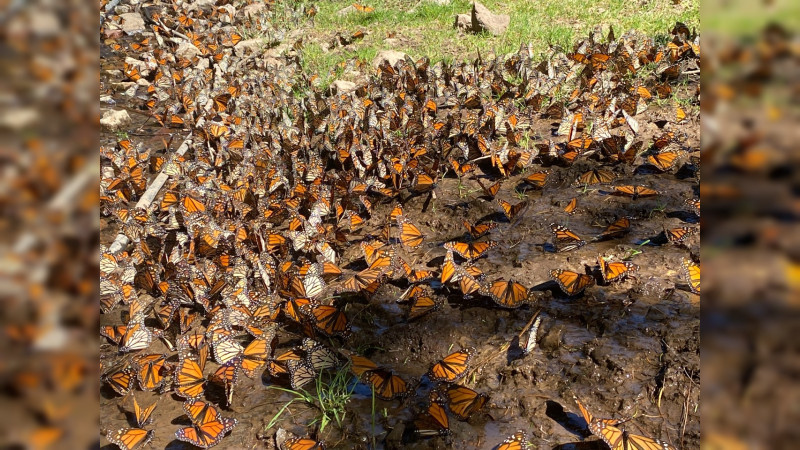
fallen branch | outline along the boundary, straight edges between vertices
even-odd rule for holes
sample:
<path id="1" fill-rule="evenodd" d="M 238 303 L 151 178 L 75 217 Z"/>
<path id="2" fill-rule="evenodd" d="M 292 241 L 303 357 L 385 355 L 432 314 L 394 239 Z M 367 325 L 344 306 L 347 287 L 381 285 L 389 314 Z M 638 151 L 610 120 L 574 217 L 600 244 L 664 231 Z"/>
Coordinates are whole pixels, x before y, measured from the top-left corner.
<path id="1" fill-rule="evenodd" d="M 153 181 L 151 185 L 147 189 L 136 205 L 137 208 L 148 209 L 169 177 L 168 174 L 162 171 Z M 126 248 L 131 241 L 127 236 L 120 232 L 116 237 L 112 244 L 108 248 L 108 252 L 112 254 L 118 253 Z M 176 152 L 176 155 L 183 156 L 188 150 L 191 143 L 191 138 L 187 137 L 183 142 Z"/>

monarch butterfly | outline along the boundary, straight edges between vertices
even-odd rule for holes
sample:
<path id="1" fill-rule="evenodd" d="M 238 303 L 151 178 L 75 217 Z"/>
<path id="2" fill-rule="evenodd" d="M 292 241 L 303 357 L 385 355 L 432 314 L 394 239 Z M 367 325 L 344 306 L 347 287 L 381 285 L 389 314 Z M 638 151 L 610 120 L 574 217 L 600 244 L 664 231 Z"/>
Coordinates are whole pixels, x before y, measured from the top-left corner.
<path id="1" fill-rule="evenodd" d="M 154 430 L 146 430 L 139 428 L 124 428 L 116 431 L 112 434 L 106 436 L 109 441 L 123 450 L 133 450 L 141 448 L 148 444 L 152 439 L 154 435 Z"/>
<path id="2" fill-rule="evenodd" d="M 481 289 L 481 285 L 477 278 L 466 271 L 466 269 L 459 268 L 460 271 L 465 271 L 460 276 L 458 281 L 460 290 L 461 290 L 463 295 L 467 296 Z"/>
<path id="3" fill-rule="evenodd" d="M 179 429 L 175 434 L 178 440 L 184 441 L 201 448 L 208 448 L 216 445 L 223 439 L 225 435 L 235 427 L 238 422 L 236 419 L 222 418 L 221 417 L 211 421 L 195 424 L 192 426 Z"/>
<path id="4" fill-rule="evenodd" d="M 154 402 L 153 404 L 146 408 L 141 408 L 136 399 L 134 395 L 133 397 L 134 413 L 138 427 L 141 428 L 148 424 L 151 420 L 152 413 L 157 405 L 158 401 Z"/>
<path id="5" fill-rule="evenodd" d="M 473 225 L 464 219 L 463 224 L 472 238 L 477 239 L 483 236 L 498 226 L 498 224 L 494 222 L 489 222 L 481 224 Z"/>
<path id="6" fill-rule="evenodd" d="M 223 365 L 240 356 L 244 349 L 240 343 L 236 341 L 230 335 L 222 338 L 213 344 L 214 357 L 218 364 Z"/>
<path id="7" fill-rule="evenodd" d="M 305 338 L 303 341 L 303 348 L 306 352 L 306 363 L 307 361 L 316 372 L 324 369 L 336 367 L 339 363 L 339 361 L 335 354 L 329 349 L 323 345 L 311 339 Z"/>
<path id="8" fill-rule="evenodd" d="M 469 163 L 462 164 L 458 163 L 458 161 L 454 159 L 450 159 L 451 166 L 452 166 L 454 171 L 456 172 L 457 176 L 462 177 L 462 176 L 475 170 L 476 167 L 475 164 Z"/>
<path id="9" fill-rule="evenodd" d="M 568 215 L 572 215 L 576 212 L 577 202 L 577 197 L 573 197 L 568 203 L 564 210 Z"/>
<path id="10" fill-rule="evenodd" d="M 550 277 L 558 284 L 562 291 L 570 296 L 576 295 L 582 292 L 586 288 L 594 284 L 594 278 L 589 275 L 576 273 L 576 272 L 560 269 L 555 269 L 550 271 Z"/>
<path id="11" fill-rule="evenodd" d="M 107 325 L 101 327 L 100 332 L 101 335 L 109 339 L 113 343 L 118 345 L 125 334 L 127 327 L 124 325 Z"/>
<path id="12" fill-rule="evenodd" d="M 539 188 L 543 188 L 546 183 L 547 178 L 549 174 L 549 171 L 545 170 L 543 171 L 538 171 L 533 173 L 529 175 L 523 179 L 525 182 L 530 184 Z"/>
<path id="13" fill-rule="evenodd" d="M 673 228 L 669 229 L 665 229 L 664 232 L 669 242 L 676 243 L 681 243 L 685 240 L 690 236 L 698 232 L 698 228 L 688 227 L 684 226 L 682 227 Z"/>
<path id="14" fill-rule="evenodd" d="M 145 391 L 151 391 L 161 387 L 165 379 L 165 375 L 167 371 L 166 362 L 167 355 L 163 354 L 151 354 L 140 357 L 136 362 L 137 376 L 140 388 Z"/>
<path id="15" fill-rule="evenodd" d="M 505 439 L 502 443 L 497 446 L 494 450 L 530 450 L 530 446 L 528 440 L 528 436 L 524 431 L 520 430 L 511 436 Z"/>
<path id="16" fill-rule="evenodd" d="M 611 419 L 604 419 L 594 418 L 577 398 L 574 398 L 581 412 L 588 425 L 590 431 L 595 435 L 599 437 L 610 446 L 612 450 L 674 450 L 674 447 L 664 442 L 646 437 L 628 433 L 617 428 L 618 422 Z"/>
<path id="17" fill-rule="evenodd" d="M 455 384 L 451 384 L 446 389 L 446 393 L 448 400 L 448 406 L 450 410 L 454 415 L 461 420 L 468 420 L 473 413 L 481 409 L 488 400 L 488 396 L 477 392 L 467 387 Z"/>
<path id="18" fill-rule="evenodd" d="M 577 404 L 585 421 L 586 421 L 590 432 L 604 440 L 605 442 L 611 444 L 604 438 L 604 431 L 608 428 L 616 429 L 618 422 L 611 419 L 606 419 L 594 418 L 581 402 L 575 397 L 573 397 Z"/>
<path id="19" fill-rule="evenodd" d="M 634 272 L 638 271 L 639 267 L 638 265 L 625 261 L 621 262 L 609 262 L 598 256 L 598 262 L 600 269 L 601 276 L 604 282 L 607 283 L 614 281 L 620 281 L 624 279 Z"/>
<path id="20" fill-rule="evenodd" d="M 487 188 L 480 180 L 476 178 L 476 180 L 482 189 L 485 195 L 490 198 L 494 198 L 499 191 L 502 181 L 498 181 Z"/>
<path id="21" fill-rule="evenodd" d="M 425 237 L 417 226 L 408 221 L 404 216 L 398 216 L 397 221 L 400 226 L 400 242 L 405 246 L 412 249 L 419 247 L 422 243 Z"/>
<path id="22" fill-rule="evenodd" d="M 674 167 L 678 159 L 681 155 L 681 152 L 672 150 L 670 151 L 665 151 L 650 155 L 647 158 L 648 163 L 654 166 L 658 169 L 663 172 L 667 171 Z"/>
<path id="23" fill-rule="evenodd" d="M 362 375 L 366 372 L 377 369 L 379 367 L 374 362 L 367 358 L 356 354 L 349 354 L 348 357 L 350 361 L 350 365 L 349 367 L 352 373 L 358 377 Z"/>
<path id="24" fill-rule="evenodd" d="M 396 397 L 402 397 L 407 393 L 408 387 L 406 382 L 399 376 L 394 374 L 393 371 L 381 367 L 364 372 L 361 376 L 361 380 L 366 384 L 371 386 L 376 397 L 385 400 L 390 400 Z"/>
<path id="25" fill-rule="evenodd" d="M 349 326 L 347 318 L 343 311 L 333 306 L 327 305 L 311 305 L 306 308 L 307 314 L 312 320 L 314 326 L 329 336 L 342 335 L 347 334 L 349 330 Z"/>
<path id="26" fill-rule="evenodd" d="M 609 183 L 613 181 L 617 176 L 612 171 L 605 169 L 595 169 L 597 168 L 591 170 L 584 173 L 578 177 L 576 184 L 584 185 L 605 183 Z"/>
<path id="27" fill-rule="evenodd" d="M 395 254 L 394 249 L 387 246 L 379 241 L 366 242 L 362 240 L 360 246 L 365 256 L 365 260 L 369 266 L 370 269 L 378 269 L 390 266 Z M 378 246 L 373 244 L 378 243 L 382 245 Z"/>
<path id="28" fill-rule="evenodd" d="M 428 296 L 419 295 L 414 297 L 412 300 L 410 309 L 407 318 L 409 320 L 414 320 L 430 312 L 435 311 L 441 308 L 443 304 L 443 302 Z"/>
<path id="29" fill-rule="evenodd" d="M 369 6 L 363 5 L 357 3 L 353 3 L 352 6 L 358 11 L 364 13 L 370 13 L 374 11 L 374 8 L 373 8 Z"/>
<path id="30" fill-rule="evenodd" d="M 435 180 L 429 175 L 424 173 L 417 173 L 413 185 L 409 189 L 412 193 L 418 194 L 426 192 L 433 190 L 436 186 Z"/>
<path id="31" fill-rule="evenodd" d="M 414 422 L 414 430 L 417 435 L 421 437 L 428 437 L 449 435 L 451 432 L 449 428 L 449 420 L 441 399 L 438 398 L 438 395 L 433 395 L 426 411 L 421 414 Z"/>
<path id="32" fill-rule="evenodd" d="M 286 373 L 288 373 L 287 365 L 288 361 L 295 360 L 299 361 L 303 359 L 303 354 L 297 349 L 292 349 L 274 358 L 269 360 L 267 367 L 271 375 L 276 376 Z"/>
<path id="33" fill-rule="evenodd" d="M 144 325 L 143 317 L 139 317 L 137 321 L 129 323 L 124 334 L 123 335 L 120 340 L 119 347 L 119 352 L 127 352 L 144 349 L 150 346 L 153 339 L 153 335 L 152 330 Z"/>
<path id="34" fill-rule="evenodd" d="M 503 200 L 497 199 L 498 204 L 499 204 L 509 221 L 513 220 L 521 211 L 527 207 L 529 201 L 523 201 L 514 205 L 510 204 L 510 203 Z"/>
<path id="35" fill-rule="evenodd" d="M 285 315 L 296 322 L 302 322 L 308 307 L 315 304 L 314 300 L 307 298 L 300 297 L 298 298 L 292 298 L 284 304 L 282 308 Z"/>
<path id="36" fill-rule="evenodd" d="M 211 403 L 197 399 L 191 399 L 184 402 L 183 407 L 184 411 L 193 424 L 205 423 L 217 420 L 221 417 L 220 412 L 217 406 Z"/>
<path id="37" fill-rule="evenodd" d="M 248 377 L 253 377 L 258 369 L 265 365 L 271 354 L 271 340 L 261 338 L 257 338 L 247 345 L 242 352 L 241 367 Z"/>
<path id="38" fill-rule="evenodd" d="M 697 264 L 687 258 L 682 261 L 682 271 L 684 279 L 688 282 L 690 288 L 693 293 L 700 294 L 700 264 Z"/>
<path id="39" fill-rule="evenodd" d="M 312 366 L 305 361 L 292 359 L 287 361 L 286 364 L 287 369 L 290 376 L 290 382 L 292 389 L 296 390 L 315 379 L 316 373 Z"/>
<path id="40" fill-rule="evenodd" d="M 509 308 L 517 308 L 526 302 L 528 297 L 528 289 L 523 285 L 513 280 L 505 281 L 502 278 L 493 282 L 487 289 L 487 293 L 498 305 Z"/>
<path id="41" fill-rule="evenodd" d="M 623 195 L 632 197 L 634 200 L 640 197 L 646 197 L 658 195 L 659 191 L 644 186 L 638 185 L 626 185 L 622 186 L 613 186 L 614 190 L 611 194 L 618 195 Z"/>
<path id="42" fill-rule="evenodd" d="M 314 440 L 309 437 L 294 437 L 286 440 L 282 448 L 286 450 L 325 450 L 325 446 L 323 442 Z"/>
<path id="43" fill-rule="evenodd" d="M 694 214 L 699 215 L 700 211 L 700 199 L 698 198 L 689 198 L 684 201 L 684 204 L 690 208 Z"/>
<path id="44" fill-rule="evenodd" d="M 120 395 L 126 395 L 133 386 L 135 378 L 135 372 L 130 368 L 125 368 L 115 371 L 112 373 L 108 374 L 104 377 L 104 381 L 116 392 Z"/>
<path id="45" fill-rule="evenodd" d="M 594 240 L 602 240 L 621 237 L 622 235 L 627 234 L 630 230 L 630 219 L 626 217 L 622 217 L 611 224 L 599 235 Z"/>
<path id="46" fill-rule="evenodd" d="M 469 362 L 475 354 L 475 349 L 470 347 L 450 354 L 432 366 L 429 372 L 430 378 L 435 381 L 441 381 L 454 382 L 466 375 Z"/>
<path id="47" fill-rule="evenodd" d="M 557 252 L 563 252 L 577 249 L 585 245 L 586 241 L 581 239 L 579 236 L 564 226 L 556 224 L 550 224 L 551 230 L 554 236 L 554 245 Z"/>
<path id="48" fill-rule="evenodd" d="M 499 244 L 495 241 L 475 242 L 464 243 L 452 241 L 444 244 L 444 248 L 455 252 L 467 260 L 470 261 L 477 259 L 485 255 L 487 251 Z"/>
<path id="49" fill-rule="evenodd" d="M 204 390 L 205 379 L 203 373 L 203 367 L 196 362 L 190 359 L 185 359 L 180 361 L 175 371 L 174 378 L 175 391 L 180 396 L 186 398 L 196 398 L 203 394 Z"/>
<path id="50" fill-rule="evenodd" d="M 384 272 L 382 269 L 369 268 L 357 273 L 350 278 L 344 281 L 338 291 L 351 292 L 359 292 L 364 291 L 370 294 L 374 294 L 381 285 L 381 279 Z"/>

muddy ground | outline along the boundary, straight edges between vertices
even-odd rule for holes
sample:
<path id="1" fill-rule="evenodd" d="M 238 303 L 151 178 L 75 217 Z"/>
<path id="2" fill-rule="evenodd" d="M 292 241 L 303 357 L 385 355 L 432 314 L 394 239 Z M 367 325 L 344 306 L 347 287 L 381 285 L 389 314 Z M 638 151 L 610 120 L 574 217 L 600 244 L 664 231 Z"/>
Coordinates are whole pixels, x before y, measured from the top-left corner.
<path id="1" fill-rule="evenodd" d="M 443 308 L 413 321 L 406 320 L 407 306 L 396 302 L 408 285 L 401 282 L 387 283 L 369 301 L 351 302 L 344 308 L 354 330 L 349 340 L 332 340 L 329 344 L 363 354 L 417 386 L 414 393 L 402 401 L 373 400 L 369 387 L 357 383 L 341 427 L 331 424 L 315 433 L 330 448 L 492 448 L 517 430 L 526 430 L 534 449 L 601 449 L 607 447 L 589 434 L 572 396 L 580 398 L 597 417 L 633 418 L 624 425 L 631 432 L 659 438 L 683 449 L 699 448 L 699 296 L 690 293 L 680 272 L 681 260 L 699 252 L 699 232 L 680 246 L 661 242 L 662 229 L 697 224 L 700 219 L 687 211 L 683 200 L 698 196 L 694 167 L 685 156 L 672 172 L 652 173 L 639 165 L 616 169 L 618 185 L 642 181 L 661 192 L 658 197 L 634 199 L 608 195 L 608 187 L 575 186 L 574 179 L 594 165 L 583 159 L 568 167 L 553 166 L 546 186 L 540 190 L 520 190 L 523 173 L 506 179 L 496 197 L 514 203 L 527 199 L 531 205 L 511 223 L 502 215 L 495 201 L 485 196 L 470 175 L 461 180 L 451 175 L 438 182 L 434 199 L 424 195 L 404 199 L 405 215 L 428 236 L 423 247 L 404 255 L 421 266 L 440 268 L 445 252 L 441 244 L 464 236 L 462 221 L 500 223 L 487 237 L 500 244 L 476 263 L 490 279 L 513 278 L 531 289 L 536 302 L 514 310 L 503 309 L 484 296 L 465 297 L 455 289 L 438 288 L 435 295 L 446 300 Z M 256 378 L 240 377 L 231 404 L 224 407 L 224 395 L 211 386 L 207 396 L 240 422 L 217 448 L 275 448 L 275 434 L 280 428 L 301 436 L 315 430 L 316 409 L 298 400 L 288 407 L 276 425 L 266 430 L 266 425 L 294 396 L 269 387 L 286 385 L 266 373 Z M 412 439 L 403 431 L 423 406 L 432 385 L 424 375 L 435 361 L 460 348 L 473 346 L 479 351 L 463 384 L 490 396 L 486 406 L 464 423 L 450 416 L 451 438 Z M 593 286 L 577 297 L 566 297 L 548 275 L 551 269 L 561 268 L 582 272 L 594 270 L 599 255 L 619 260 L 634 253 L 630 260 L 641 267 L 636 278 L 606 286 Z M 183 414 L 182 399 L 169 392 L 164 394 L 134 391 L 138 402 L 149 405 L 161 397 L 154 413 L 154 448 L 190 448 L 175 438 L 176 429 L 190 424 Z M 584 238 L 595 236 L 621 215 L 633 217 L 631 232 L 620 239 L 590 243 L 575 251 L 552 253 L 550 223 L 563 223 Z M 170 134 L 115 92 L 111 92 L 118 108 L 129 108 L 134 120 L 127 135 L 154 147 L 171 138 Z M 130 426 L 132 402 L 101 385 L 101 430 L 113 430 Z M 366 233 L 378 234 L 392 203 L 376 203 L 372 221 L 359 233 L 349 236 L 350 248 L 341 255 L 341 268 L 362 257 L 357 243 Z M 664 132 L 658 127 L 674 110 L 653 105 L 637 118 L 644 126 L 637 139 L 648 141 Z M 524 356 L 517 337 L 538 310 L 543 318 L 534 351 Z M 683 147 L 696 151 L 700 145 L 697 117 L 672 128 L 686 135 Z M 544 118 L 532 123 L 532 141 L 549 136 L 559 123 Z M 299 344 L 300 336 L 281 332 L 276 354 Z M 118 230 L 101 218 L 101 243 L 110 244 Z M 578 197 L 578 212 L 568 216 L 562 209 L 571 198 Z M 695 91 L 699 78 L 693 76 L 683 92 L 687 98 Z M 119 315 L 103 315 L 101 324 L 119 323 Z M 106 131 L 102 144 L 114 143 L 120 136 Z M 148 351 L 168 351 L 157 340 Z M 114 67 L 120 60 L 105 59 L 103 69 Z M 170 146 L 176 148 L 182 136 L 176 135 Z M 104 339 L 104 354 L 114 353 Z"/>

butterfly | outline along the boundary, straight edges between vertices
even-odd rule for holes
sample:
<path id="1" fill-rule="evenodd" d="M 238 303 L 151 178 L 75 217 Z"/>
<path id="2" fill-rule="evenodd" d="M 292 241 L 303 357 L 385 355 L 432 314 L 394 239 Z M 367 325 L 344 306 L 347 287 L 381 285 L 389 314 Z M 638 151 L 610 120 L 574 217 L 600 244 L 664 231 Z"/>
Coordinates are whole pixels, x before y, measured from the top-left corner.
<path id="1" fill-rule="evenodd" d="M 473 413 L 481 409 L 488 400 L 488 396 L 477 392 L 467 387 L 456 384 L 451 384 L 447 386 L 445 393 L 448 400 L 448 407 L 453 414 L 461 420 L 468 420 Z"/>
<path id="2" fill-rule="evenodd" d="M 468 230 L 468 232 L 473 239 L 477 239 L 483 236 L 498 226 L 498 224 L 494 222 L 489 222 L 481 224 L 472 225 L 468 221 L 464 220 L 463 223 L 464 227 Z"/>
<path id="3" fill-rule="evenodd" d="M 432 366 L 428 374 L 433 381 L 439 381 L 454 382 L 465 376 L 467 372 L 469 362 L 476 353 L 475 348 L 466 348 L 450 354 L 445 357 Z"/>
<path id="4" fill-rule="evenodd" d="M 191 421 L 193 423 L 205 423 L 217 420 L 221 417 L 219 408 L 211 403 L 197 399 L 192 399 L 184 402 L 183 407 L 184 411 Z"/>
<path id="5" fill-rule="evenodd" d="M 306 362 L 316 371 L 318 371 L 329 368 L 335 368 L 339 363 L 339 361 L 335 354 L 329 349 L 323 345 L 311 339 L 305 338 L 303 341 L 303 348 L 306 353 Z"/>
<path id="6" fill-rule="evenodd" d="M 364 291 L 370 294 L 376 293 L 381 284 L 381 279 L 384 273 L 383 269 L 369 268 L 355 274 L 341 283 L 339 290 L 345 292 L 359 292 Z"/>
<path id="7" fill-rule="evenodd" d="M 311 318 L 312 322 L 315 327 L 329 336 L 339 336 L 346 335 L 350 329 L 347 318 L 344 312 L 334 306 L 326 305 L 309 305 L 306 310 L 306 315 Z"/>
<path id="8" fill-rule="evenodd" d="M 358 11 L 364 13 L 370 13 L 374 11 L 374 8 L 373 8 L 369 6 L 363 5 L 357 3 L 353 3 L 352 6 Z"/>
<path id="9" fill-rule="evenodd" d="M 700 264 L 697 264 L 687 258 L 682 261 L 682 273 L 684 278 L 689 284 L 690 289 L 693 293 L 700 294 Z"/>
<path id="10" fill-rule="evenodd" d="M 223 365 L 240 356 L 244 349 L 240 343 L 235 340 L 232 336 L 227 335 L 223 336 L 217 333 L 218 338 L 212 335 L 213 348 L 215 361 L 220 364 Z"/>
<path id="11" fill-rule="evenodd" d="M 208 377 L 209 381 L 221 386 L 225 389 L 227 403 L 231 404 L 234 388 L 238 380 L 238 376 L 241 365 L 242 357 L 238 357 L 225 364 L 219 366 L 215 372 Z"/>
<path id="12" fill-rule="evenodd" d="M 282 448 L 286 450 L 325 450 L 325 446 L 323 442 L 314 440 L 309 437 L 294 437 L 286 440 Z"/>
<path id="13" fill-rule="evenodd" d="M 579 176 L 575 184 L 585 185 L 605 183 L 609 183 L 613 181 L 617 176 L 612 171 L 605 169 L 593 169 L 586 172 Z"/>
<path id="14" fill-rule="evenodd" d="M 385 400 L 390 400 L 394 398 L 403 396 L 407 393 L 408 389 L 407 383 L 400 376 L 396 375 L 390 370 L 379 367 L 362 373 L 360 377 L 363 382 L 371 386 L 376 397 Z"/>
<path id="15" fill-rule="evenodd" d="M 316 378 L 316 373 L 312 366 L 308 362 L 300 360 L 292 360 L 287 360 L 286 364 L 290 377 L 290 382 L 292 389 L 296 390 L 308 383 L 312 381 Z"/>
<path id="16" fill-rule="evenodd" d="M 146 408 L 141 408 L 134 395 L 133 399 L 134 413 L 138 427 L 142 428 L 151 421 L 153 412 L 158 402 L 157 401 L 148 407 Z"/>
<path id="17" fill-rule="evenodd" d="M 241 356 L 241 367 L 247 375 L 249 377 L 253 377 L 258 369 L 264 366 L 271 355 L 271 343 L 272 339 L 262 338 L 256 338 L 245 347 Z"/>
<path id="18" fill-rule="evenodd" d="M 626 234 L 630 231 L 630 219 L 626 217 L 622 217 L 611 224 L 600 234 L 593 240 L 603 240 L 621 237 Z"/>
<path id="19" fill-rule="evenodd" d="M 614 450 L 674 450 L 674 447 L 664 442 L 643 436 L 631 434 L 621 430 L 616 426 L 620 423 L 611 419 L 604 419 L 594 418 L 577 398 L 574 398 L 581 412 L 588 425 L 589 429 L 594 435 L 599 437 Z"/>
<path id="20" fill-rule="evenodd" d="M 467 260 L 470 261 L 477 259 L 485 255 L 487 251 L 499 244 L 495 241 L 475 242 L 464 243 L 453 241 L 444 244 L 444 248 L 455 252 Z"/>
<path id="21" fill-rule="evenodd" d="M 516 308 L 527 302 L 528 296 L 528 289 L 523 285 L 513 280 L 505 281 L 502 278 L 493 282 L 486 290 L 488 296 L 492 298 L 498 305 L 509 308 Z"/>
<path id="22" fill-rule="evenodd" d="M 514 205 L 510 203 L 503 200 L 497 199 L 498 203 L 503 210 L 503 212 L 510 222 L 521 212 L 521 211 L 527 207 L 528 203 L 527 201 L 523 201 Z"/>
<path id="23" fill-rule="evenodd" d="M 109 339 L 113 343 L 118 345 L 125 334 L 127 327 L 124 325 L 107 325 L 101 327 L 100 332 L 101 335 Z"/>
<path id="24" fill-rule="evenodd" d="M 116 431 L 112 434 L 106 436 L 109 441 L 123 450 L 133 450 L 141 448 L 148 444 L 152 439 L 154 435 L 154 430 L 146 430 L 139 428 L 124 428 Z"/>
<path id="25" fill-rule="evenodd" d="M 120 340 L 119 347 L 119 352 L 128 352 L 136 350 L 141 350 L 149 347 L 153 339 L 153 333 L 151 329 L 145 326 L 143 317 L 137 317 L 135 321 L 129 322 L 123 335 Z"/>
<path id="26" fill-rule="evenodd" d="M 145 391 L 151 391 L 161 387 L 164 382 L 166 374 L 168 370 L 166 363 L 167 354 L 151 354 L 137 358 L 135 366 L 140 388 Z"/>
<path id="27" fill-rule="evenodd" d="M 409 320 L 414 320 L 430 312 L 435 311 L 441 308 L 444 303 L 427 295 L 417 295 L 412 298 L 411 305 L 407 318 Z"/>
<path id="28" fill-rule="evenodd" d="M 546 182 L 547 178 L 549 174 L 549 171 L 546 170 L 542 171 L 534 172 L 523 179 L 525 182 L 530 184 L 539 188 L 543 188 Z"/>
<path id="29" fill-rule="evenodd" d="M 276 376 L 283 374 L 288 373 L 288 367 L 287 369 L 288 362 L 294 360 L 299 361 L 303 359 L 304 355 L 297 349 L 291 349 L 274 358 L 269 360 L 267 367 L 271 375 Z"/>
<path id="30" fill-rule="evenodd" d="M 480 179 L 475 178 L 482 189 L 486 197 L 493 198 L 497 195 L 501 186 L 502 181 L 498 181 L 488 187 L 483 184 Z"/>
<path id="31" fill-rule="evenodd" d="M 192 426 L 179 429 L 175 434 L 177 439 L 191 444 L 201 448 L 208 448 L 216 445 L 223 439 L 225 435 L 235 427 L 238 422 L 236 419 L 218 417 L 210 421 L 197 423 Z"/>
<path id="32" fill-rule="evenodd" d="M 699 217 L 700 211 L 700 199 L 698 198 L 689 198 L 684 201 L 684 204 L 690 208 L 694 214 L 698 215 Z"/>
<path id="33" fill-rule="evenodd" d="M 626 185 L 622 186 L 613 186 L 614 191 L 611 193 L 614 195 L 620 195 L 629 196 L 633 198 L 634 200 L 640 197 L 646 197 L 658 195 L 659 191 L 644 186 L 636 185 Z"/>
<path id="34" fill-rule="evenodd" d="M 665 229 L 664 232 L 669 242 L 674 243 L 681 243 L 690 236 L 698 232 L 698 228 L 688 227 L 685 226 L 681 227 L 673 228 L 669 229 Z"/>
<path id="35" fill-rule="evenodd" d="M 460 177 L 475 170 L 475 164 L 469 163 L 462 164 L 458 163 L 455 159 L 449 159 L 454 171 Z"/>
<path id="36" fill-rule="evenodd" d="M 414 422 L 414 431 L 418 436 L 423 437 L 445 436 L 450 434 L 449 422 L 443 402 L 435 392 L 432 392 L 431 399 L 426 411 L 419 415 Z"/>
<path id="37" fill-rule="evenodd" d="M 573 197 L 564 209 L 564 210 L 568 215 L 572 215 L 576 212 L 577 204 L 577 197 Z"/>
<path id="38" fill-rule="evenodd" d="M 576 273 L 576 272 L 560 269 L 555 269 L 550 271 L 550 276 L 559 286 L 563 292 L 571 296 L 579 294 L 586 288 L 594 284 L 594 278 L 589 275 Z"/>
<path id="39" fill-rule="evenodd" d="M 196 362 L 190 359 L 182 359 L 179 363 L 175 370 L 174 379 L 175 393 L 184 398 L 196 398 L 202 395 L 204 390 L 205 379 L 203 373 L 203 367 Z"/>
<path id="40" fill-rule="evenodd" d="M 412 249 L 419 247 L 422 243 L 425 237 L 416 225 L 414 225 L 403 216 L 398 216 L 397 221 L 400 226 L 400 242 L 405 246 Z"/>
<path id="41" fill-rule="evenodd" d="M 126 395 L 133 386 L 135 378 L 135 373 L 133 369 L 128 367 L 116 370 L 107 374 L 103 377 L 105 382 L 116 392 L 121 395 Z"/>
<path id="42" fill-rule="evenodd" d="M 349 354 L 348 357 L 350 361 L 350 365 L 349 368 L 353 374 L 359 377 L 365 373 L 365 372 L 373 370 L 378 368 L 377 364 L 365 357 L 355 354 Z"/>
<path id="43" fill-rule="evenodd" d="M 562 225 L 554 224 L 550 224 L 551 230 L 554 236 L 554 246 L 557 252 L 563 252 L 577 249 L 585 245 L 586 241 L 581 239 L 578 235 Z"/>
<path id="44" fill-rule="evenodd" d="M 493 449 L 495 450 L 530 450 L 531 448 L 528 442 L 528 435 L 523 431 L 521 430 L 510 436 L 507 438 L 500 444 Z"/>
<path id="45" fill-rule="evenodd" d="M 638 271 L 639 267 L 638 265 L 626 261 L 618 262 L 608 262 L 604 259 L 598 256 L 598 263 L 600 267 L 600 273 L 603 280 L 606 283 L 623 280 L 634 272 Z"/>
<path id="46" fill-rule="evenodd" d="M 647 162 L 654 166 L 658 169 L 663 172 L 667 171 L 674 167 L 679 157 L 681 156 L 682 152 L 678 151 L 671 150 L 669 151 L 664 151 L 647 156 Z"/>

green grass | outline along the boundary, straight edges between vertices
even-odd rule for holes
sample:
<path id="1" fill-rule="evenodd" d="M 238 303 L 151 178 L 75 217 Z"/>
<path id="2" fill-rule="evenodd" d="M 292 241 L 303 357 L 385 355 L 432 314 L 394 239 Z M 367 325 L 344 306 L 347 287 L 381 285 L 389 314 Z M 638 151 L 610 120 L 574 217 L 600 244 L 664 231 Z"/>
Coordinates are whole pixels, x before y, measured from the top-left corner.
<path id="1" fill-rule="evenodd" d="M 360 58 L 367 66 L 381 49 L 390 49 L 404 52 L 416 59 L 426 55 L 434 62 L 441 60 L 449 62 L 475 59 L 479 55 L 504 55 L 518 50 L 521 44 L 530 45 L 536 59 L 546 54 L 551 45 L 570 51 L 574 40 L 588 35 L 595 26 L 613 26 L 617 36 L 632 28 L 663 40 L 676 21 L 684 22 L 691 28 L 699 28 L 699 0 L 683 0 L 676 5 L 670 0 L 602 0 L 591 2 L 583 0 L 484 0 L 484 5 L 495 13 L 509 14 L 511 18 L 509 29 L 501 36 L 465 34 L 453 28 L 456 13 L 470 14 L 472 2 L 465 0 L 454 0 L 448 5 L 438 5 L 428 0 L 421 0 L 416 3 L 398 0 L 361 0 L 361 4 L 374 8 L 374 12 L 366 13 L 356 11 L 340 17 L 337 12 L 353 3 L 348 0 L 334 0 L 316 3 L 318 12 L 314 19 L 305 23 L 307 30 L 304 36 L 305 47 L 301 50 L 304 68 L 321 76 L 325 88 L 334 79 L 351 79 L 358 76 L 336 68 L 341 62 L 353 58 Z M 337 46 L 324 51 L 322 44 L 329 44 L 337 32 L 349 35 L 362 30 L 367 36 L 346 47 Z"/>
<path id="2" fill-rule="evenodd" d="M 794 30 L 800 29 L 800 3 L 795 0 L 776 0 L 772 6 L 765 5 L 763 1 L 740 0 L 705 0 L 702 5 L 703 23 L 703 30 L 734 36 L 753 36 L 759 34 L 764 27 L 772 22 L 776 22 Z"/>
<path id="3" fill-rule="evenodd" d="M 269 386 L 268 389 L 273 389 L 288 393 L 294 396 L 291 400 L 287 401 L 270 420 L 265 429 L 273 428 L 279 421 L 285 411 L 296 402 L 301 402 L 318 410 L 317 416 L 308 425 L 319 424 L 320 433 L 329 425 L 333 423 L 339 428 L 343 428 L 347 405 L 351 398 L 356 386 L 350 374 L 347 365 L 331 375 L 326 375 L 326 371 L 317 375 L 315 382 L 315 392 L 311 393 L 303 389 L 294 390 L 276 386 Z"/>

